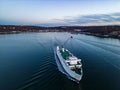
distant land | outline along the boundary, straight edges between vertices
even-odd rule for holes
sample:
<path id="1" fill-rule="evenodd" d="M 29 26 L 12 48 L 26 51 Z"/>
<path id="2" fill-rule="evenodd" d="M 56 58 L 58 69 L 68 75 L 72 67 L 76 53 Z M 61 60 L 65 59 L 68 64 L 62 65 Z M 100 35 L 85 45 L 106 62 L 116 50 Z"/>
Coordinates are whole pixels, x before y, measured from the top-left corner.
<path id="1" fill-rule="evenodd" d="M 35 26 L 19 25 L 0 25 L 0 34 L 10 34 L 14 33 L 29 32 L 67 32 L 76 33 L 80 33 L 84 34 L 97 36 L 100 37 L 106 37 L 119 38 L 120 40 L 120 27 L 119 25 L 103 26 L 63 26 L 49 27 Z"/>

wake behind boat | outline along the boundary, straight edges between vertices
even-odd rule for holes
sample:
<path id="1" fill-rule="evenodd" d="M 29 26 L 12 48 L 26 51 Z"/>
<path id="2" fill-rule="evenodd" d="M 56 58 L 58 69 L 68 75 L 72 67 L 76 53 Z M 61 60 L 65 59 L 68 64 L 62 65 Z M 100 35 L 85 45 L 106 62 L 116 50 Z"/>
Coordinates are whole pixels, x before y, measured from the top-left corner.
<path id="1" fill-rule="evenodd" d="M 82 78 L 83 73 L 82 68 L 82 66 L 81 59 L 79 59 L 72 54 L 71 52 L 64 48 L 59 46 L 57 46 L 55 50 L 55 54 L 57 58 L 57 59 L 60 63 L 58 64 L 62 64 L 58 66 L 62 66 L 60 67 L 64 69 L 62 72 L 68 76 L 73 80 L 77 82 L 78 84 L 79 82 Z"/>

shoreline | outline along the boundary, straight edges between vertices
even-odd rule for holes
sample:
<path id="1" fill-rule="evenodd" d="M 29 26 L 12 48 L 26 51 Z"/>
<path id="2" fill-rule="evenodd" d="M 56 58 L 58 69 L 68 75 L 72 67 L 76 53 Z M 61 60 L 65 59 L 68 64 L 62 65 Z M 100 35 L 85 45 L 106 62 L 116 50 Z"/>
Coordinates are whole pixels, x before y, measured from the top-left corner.
<path id="1" fill-rule="evenodd" d="M 81 32 L 81 34 L 83 34 L 93 36 L 104 38 L 111 38 L 120 39 L 120 34 L 117 35 L 113 34 L 107 34 L 103 35 L 99 33 L 95 33 L 85 32 Z"/>
<path id="2" fill-rule="evenodd" d="M 15 25 L 0 25 L 0 34 L 16 34 L 20 33 L 35 32 L 39 32 L 37 33 L 44 32 L 69 32 L 75 34 L 79 34 L 79 33 L 88 35 L 100 37 L 107 38 L 115 38 L 120 39 L 120 26 L 110 25 L 112 26 L 61 26 L 51 27 L 35 26 Z"/>

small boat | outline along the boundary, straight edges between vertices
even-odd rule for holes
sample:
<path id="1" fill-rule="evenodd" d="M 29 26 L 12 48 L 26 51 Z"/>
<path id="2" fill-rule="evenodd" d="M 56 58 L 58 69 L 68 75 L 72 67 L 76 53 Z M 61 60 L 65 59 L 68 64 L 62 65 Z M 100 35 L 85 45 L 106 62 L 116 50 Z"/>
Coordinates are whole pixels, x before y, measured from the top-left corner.
<path id="1" fill-rule="evenodd" d="M 58 63 L 62 65 L 58 65 L 61 66 L 62 70 L 63 68 L 63 73 L 67 75 L 70 79 L 78 83 L 79 83 L 79 82 L 82 78 L 83 73 L 82 68 L 82 66 L 81 59 L 79 59 L 72 54 L 71 52 L 64 48 L 59 46 L 58 45 L 55 49 L 55 54 L 57 58 L 57 60 L 60 62 Z"/>

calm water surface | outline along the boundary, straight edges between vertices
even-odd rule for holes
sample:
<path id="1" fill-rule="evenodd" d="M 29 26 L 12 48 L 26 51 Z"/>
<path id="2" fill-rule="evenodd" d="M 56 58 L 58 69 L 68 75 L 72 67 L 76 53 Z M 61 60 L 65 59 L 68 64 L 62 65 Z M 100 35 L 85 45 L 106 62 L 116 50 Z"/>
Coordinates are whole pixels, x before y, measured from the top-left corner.
<path id="1" fill-rule="evenodd" d="M 0 90 L 120 90 L 120 40 L 116 39 L 106 38 L 101 38 L 79 34 L 75 35 L 76 34 L 64 33 L 23 33 L 21 34 L 10 34 L 0 35 Z M 79 85 L 74 82 L 70 80 L 58 70 L 54 56 L 53 48 L 55 43 L 60 44 L 60 45 L 64 43 L 71 35 L 75 38 L 70 40 L 69 40 L 65 47 L 71 51 L 77 57 L 82 59 L 83 66 L 83 70 L 84 74 L 82 80 L 81 80 Z"/>

